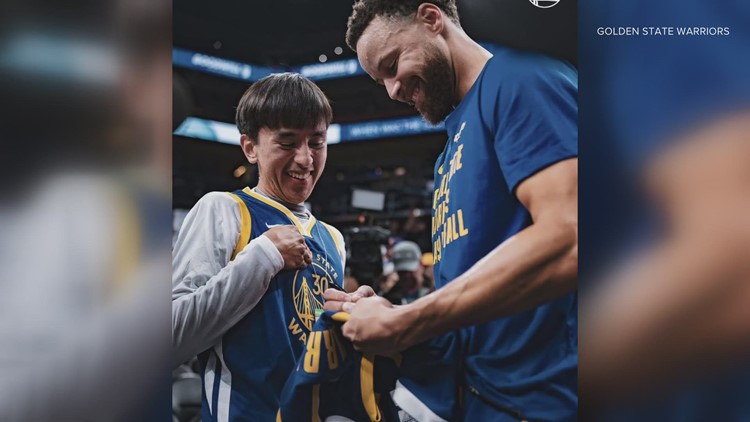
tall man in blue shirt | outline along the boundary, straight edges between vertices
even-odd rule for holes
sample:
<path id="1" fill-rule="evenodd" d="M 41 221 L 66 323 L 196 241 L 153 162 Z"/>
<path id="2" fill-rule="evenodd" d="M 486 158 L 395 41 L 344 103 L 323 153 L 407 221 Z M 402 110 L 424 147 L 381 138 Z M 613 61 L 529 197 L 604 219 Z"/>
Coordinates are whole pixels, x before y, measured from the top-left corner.
<path id="1" fill-rule="evenodd" d="M 362 298 L 332 291 L 326 292 L 327 308 L 352 312 L 342 331 L 361 350 L 386 354 L 401 350 L 435 336 L 458 330 L 463 351 L 464 392 L 462 413 L 464 420 L 575 420 L 577 405 L 577 116 L 577 71 L 569 65 L 549 58 L 498 47 L 484 48 L 469 38 L 461 28 L 454 0 L 414 1 L 359 0 L 348 23 L 347 44 L 356 51 L 362 67 L 379 84 L 383 85 L 392 99 L 412 104 L 430 123 L 445 121 L 449 139 L 435 166 L 432 235 L 436 292 L 407 305 L 394 308 L 383 298 Z"/>

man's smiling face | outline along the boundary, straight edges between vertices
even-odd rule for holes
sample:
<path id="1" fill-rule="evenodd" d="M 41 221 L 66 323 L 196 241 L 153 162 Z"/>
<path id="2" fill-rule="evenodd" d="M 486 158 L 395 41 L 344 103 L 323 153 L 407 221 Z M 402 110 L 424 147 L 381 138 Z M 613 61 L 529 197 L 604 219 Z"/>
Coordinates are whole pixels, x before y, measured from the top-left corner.
<path id="1" fill-rule="evenodd" d="M 455 103 L 455 76 L 447 54 L 439 46 L 434 35 L 422 24 L 411 17 L 400 17 L 386 18 L 379 15 L 370 22 L 357 43 L 358 58 L 364 70 L 379 84 L 384 85 L 390 98 L 413 105 L 428 122 L 439 123 L 451 112 Z"/>

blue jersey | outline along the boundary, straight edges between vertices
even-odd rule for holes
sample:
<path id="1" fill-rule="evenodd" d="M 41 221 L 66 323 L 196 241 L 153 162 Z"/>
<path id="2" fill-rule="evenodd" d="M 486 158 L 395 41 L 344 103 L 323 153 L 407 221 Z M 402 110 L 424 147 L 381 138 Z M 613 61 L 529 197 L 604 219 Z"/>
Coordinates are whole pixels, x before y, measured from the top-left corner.
<path id="1" fill-rule="evenodd" d="M 224 335 L 220 343 L 199 357 L 204 370 L 203 421 L 275 421 L 278 412 L 281 392 L 287 378 L 294 368 L 307 340 L 315 319 L 315 312 L 323 307 L 323 293 L 328 287 L 341 286 L 343 279 L 342 259 L 333 229 L 313 217 L 305 230 L 296 217 L 284 206 L 246 188 L 232 194 L 240 206 L 242 218 L 241 232 L 235 255 L 251 240 L 261 235 L 272 226 L 293 224 L 298 227 L 313 255 L 313 263 L 300 270 L 282 270 L 270 281 L 268 289 L 256 306 Z"/>
<path id="2" fill-rule="evenodd" d="M 442 422 L 459 420 L 458 409 L 457 362 L 455 358 L 458 347 L 453 336 L 446 336 L 417 345 L 393 357 L 374 356 L 357 352 L 349 341 L 341 335 L 339 324 L 349 318 L 347 313 L 326 311 L 316 322 L 305 349 L 283 390 L 279 420 L 286 422 L 321 421 L 335 417 L 339 420 L 388 422 L 404 420 L 403 412 L 422 422 Z"/>
<path id="3" fill-rule="evenodd" d="M 346 313 L 326 311 L 316 322 L 307 342 L 305 349 L 284 388 L 281 399 L 281 406 L 278 419 L 285 422 L 296 422 L 322 420 L 335 416 L 341 420 L 364 421 L 391 421 L 398 420 L 389 393 L 392 388 L 395 371 L 395 362 L 391 359 L 362 354 L 354 351 L 352 344 L 343 337 L 337 322 L 344 322 L 340 317 L 349 317 Z M 377 384 L 375 373 L 376 368 L 380 374 Z"/>
<path id="4" fill-rule="evenodd" d="M 432 236 L 436 287 L 440 288 L 464 272 L 504 241 L 531 224 L 530 214 L 515 196 L 515 190 L 523 180 L 552 164 L 577 155 L 577 71 L 568 64 L 546 57 L 498 47 L 467 94 L 446 120 L 448 141 L 436 164 Z M 461 330 L 467 389 L 489 402 L 502 413 L 537 420 L 575 420 L 577 402 L 577 295 L 572 293 L 556 301 L 495 321 Z"/>

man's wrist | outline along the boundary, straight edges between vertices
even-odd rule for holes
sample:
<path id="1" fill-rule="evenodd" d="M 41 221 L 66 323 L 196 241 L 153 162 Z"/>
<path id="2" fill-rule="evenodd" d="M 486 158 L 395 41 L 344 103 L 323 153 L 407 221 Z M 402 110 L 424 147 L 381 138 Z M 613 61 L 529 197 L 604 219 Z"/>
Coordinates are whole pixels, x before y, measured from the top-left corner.
<path id="1" fill-rule="evenodd" d="M 398 341 L 401 350 L 410 347 L 423 341 L 430 337 L 431 322 L 428 316 L 429 302 L 426 296 L 410 304 L 394 307 L 396 317 L 394 323 L 396 332 L 400 333 Z"/>

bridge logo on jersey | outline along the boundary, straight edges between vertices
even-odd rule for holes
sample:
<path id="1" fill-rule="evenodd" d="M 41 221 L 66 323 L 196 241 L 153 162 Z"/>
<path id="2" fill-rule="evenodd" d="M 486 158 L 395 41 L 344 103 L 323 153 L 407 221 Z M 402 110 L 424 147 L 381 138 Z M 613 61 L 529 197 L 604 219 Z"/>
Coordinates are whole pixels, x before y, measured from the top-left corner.
<path id="1" fill-rule="evenodd" d="M 335 279 L 331 277 L 330 272 L 322 265 L 317 262 L 314 262 L 304 270 L 296 272 L 292 285 L 293 291 L 293 301 L 296 313 L 288 325 L 288 329 L 304 343 L 307 341 L 307 333 L 311 330 L 316 319 L 316 311 L 323 312 L 323 293 Z"/>

